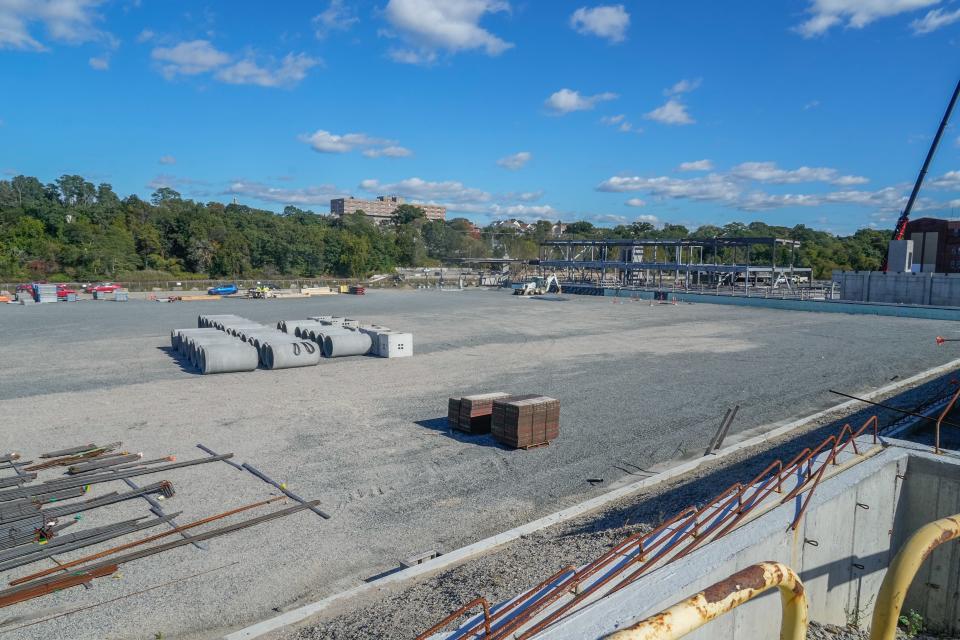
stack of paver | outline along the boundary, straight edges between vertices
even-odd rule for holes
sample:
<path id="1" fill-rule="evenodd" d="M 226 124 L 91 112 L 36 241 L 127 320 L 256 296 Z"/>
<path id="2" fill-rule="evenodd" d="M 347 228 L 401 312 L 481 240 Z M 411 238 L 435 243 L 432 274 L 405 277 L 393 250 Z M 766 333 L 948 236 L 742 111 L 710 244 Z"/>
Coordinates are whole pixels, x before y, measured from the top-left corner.
<path id="1" fill-rule="evenodd" d="M 559 400 L 550 397 L 538 395 L 521 395 L 493 400 L 492 407 L 491 433 L 496 440 L 503 444 L 516 448 L 527 448 L 547 444 L 559 436 Z"/>
<path id="2" fill-rule="evenodd" d="M 450 423 L 451 427 L 466 433 L 475 434 L 489 433 L 491 429 L 491 421 L 494 400 L 508 398 L 510 394 L 502 392 L 490 393 L 465 396 L 458 398 L 450 398 L 448 405 L 448 421 L 455 404 L 457 408 L 457 420 Z"/>

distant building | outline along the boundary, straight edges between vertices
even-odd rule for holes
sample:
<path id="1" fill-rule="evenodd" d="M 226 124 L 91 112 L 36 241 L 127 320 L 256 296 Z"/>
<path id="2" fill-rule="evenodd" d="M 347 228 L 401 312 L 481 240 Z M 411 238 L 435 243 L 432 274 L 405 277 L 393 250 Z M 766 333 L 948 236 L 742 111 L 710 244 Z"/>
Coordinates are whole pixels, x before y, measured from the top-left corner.
<path id="1" fill-rule="evenodd" d="M 536 226 L 517 219 L 511 219 L 499 220 L 492 223 L 491 226 L 498 229 L 511 228 L 523 233 L 532 231 Z"/>
<path id="2" fill-rule="evenodd" d="M 913 241 L 912 264 L 912 272 L 960 273 L 960 220 L 950 220 L 930 218 L 918 218 L 908 222 L 904 238 Z"/>
<path id="3" fill-rule="evenodd" d="M 352 197 L 332 199 L 330 203 L 330 215 L 341 216 L 354 213 L 359 210 L 379 224 L 390 222 L 392 215 L 399 205 L 405 204 L 405 200 L 398 196 L 379 196 L 374 200 L 357 199 Z M 424 210 L 427 220 L 445 220 L 446 208 L 442 206 L 416 203 L 407 203 Z"/>
<path id="4" fill-rule="evenodd" d="M 491 226 L 499 229 L 508 228 L 515 229 L 521 233 L 530 233 L 536 230 L 537 226 L 535 223 L 528 223 L 521 220 L 511 218 L 511 219 L 500 220 L 493 222 Z M 554 237 L 561 237 L 566 230 L 567 225 L 559 222 L 550 224 L 550 234 Z"/>

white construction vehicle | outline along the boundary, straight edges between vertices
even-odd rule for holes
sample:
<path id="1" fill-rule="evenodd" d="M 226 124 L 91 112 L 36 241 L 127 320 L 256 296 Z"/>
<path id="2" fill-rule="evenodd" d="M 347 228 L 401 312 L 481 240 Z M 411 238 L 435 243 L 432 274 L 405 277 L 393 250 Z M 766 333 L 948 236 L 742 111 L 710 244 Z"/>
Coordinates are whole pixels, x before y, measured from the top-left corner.
<path id="1" fill-rule="evenodd" d="M 548 293 L 561 293 L 561 287 L 556 275 L 552 275 L 545 277 L 536 277 L 530 280 L 512 285 L 514 295 L 520 295 L 524 296 L 533 295 L 542 295 Z"/>

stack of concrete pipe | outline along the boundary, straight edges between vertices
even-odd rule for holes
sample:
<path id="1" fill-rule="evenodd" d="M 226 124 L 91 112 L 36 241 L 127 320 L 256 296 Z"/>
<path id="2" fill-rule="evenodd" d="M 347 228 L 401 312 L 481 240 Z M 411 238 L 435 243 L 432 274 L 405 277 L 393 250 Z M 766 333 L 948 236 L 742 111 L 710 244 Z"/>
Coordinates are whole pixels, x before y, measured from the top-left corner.
<path id="1" fill-rule="evenodd" d="M 232 314 L 224 315 L 202 315 L 198 317 L 198 329 L 186 329 L 173 332 L 170 343 L 196 366 L 216 372 L 235 366 L 225 355 L 228 346 L 239 344 L 252 349 L 263 368 L 276 369 L 317 365 L 322 355 L 329 358 L 370 354 L 386 357 L 412 355 L 412 334 L 396 332 L 382 325 L 363 325 L 357 320 L 329 315 L 320 315 L 301 320 L 280 320 L 274 328 Z M 249 367 L 249 355 L 242 364 Z"/>
<path id="2" fill-rule="evenodd" d="M 234 315 L 200 315 L 198 319 L 198 327 L 209 327 L 214 331 L 242 342 L 254 349 L 261 364 L 268 369 L 279 369 L 317 365 L 322 352 L 316 345 L 268 326 Z"/>
<path id="3" fill-rule="evenodd" d="M 257 350 L 250 345 L 217 329 L 207 328 L 173 330 L 171 334 L 171 346 L 203 374 L 224 373 L 256 370 L 259 362 Z"/>

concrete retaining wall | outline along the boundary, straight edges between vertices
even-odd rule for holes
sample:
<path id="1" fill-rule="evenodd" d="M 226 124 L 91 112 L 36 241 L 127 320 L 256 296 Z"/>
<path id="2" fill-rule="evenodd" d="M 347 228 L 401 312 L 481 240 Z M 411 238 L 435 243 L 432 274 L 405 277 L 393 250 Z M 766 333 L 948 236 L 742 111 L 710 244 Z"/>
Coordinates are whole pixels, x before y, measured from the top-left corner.
<path id="1" fill-rule="evenodd" d="M 960 307 L 960 274 L 948 274 L 927 272 L 917 273 L 894 273 L 874 271 L 834 271 L 832 276 L 833 282 L 839 285 L 841 301 L 875 302 L 898 304 L 945 306 Z"/>
<path id="2" fill-rule="evenodd" d="M 941 320 L 960 321 L 960 307 L 895 304 L 867 302 L 819 300 L 800 300 L 724 295 L 716 295 L 667 291 L 670 300 L 676 299 L 680 303 L 690 302 L 694 303 L 715 304 L 755 307 L 797 311 L 875 315 Z M 626 289 L 604 288 L 588 285 L 564 285 L 563 294 L 591 295 L 652 300 L 655 292 Z M 960 286 L 960 277 L 956 282 Z"/>
<path id="3" fill-rule="evenodd" d="M 909 460 L 906 481 L 893 536 L 895 548 L 900 548 L 915 531 L 932 520 L 960 513 L 960 470 L 951 461 L 916 457 Z M 935 550 L 919 570 L 908 593 L 903 609 L 904 614 L 912 609 L 922 614 L 926 630 L 946 632 L 955 635 L 960 631 L 960 606 L 956 597 L 960 590 L 960 544 L 955 542 L 942 545 Z"/>
<path id="4" fill-rule="evenodd" d="M 890 560 L 906 539 L 920 526 L 939 517 L 960 511 L 960 460 L 892 446 L 819 485 L 807 513 L 797 531 L 787 529 L 799 504 L 785 504 L 727 535 L 721 544 L 712 544 L 661 569 L 655 570 L 626 588 L 604 598 L 561 621 L 539 637 L 560 640 L 597 638 L 645 618 L 753 563 L 768 560 L 784 562 L 799 572 L 808 593 L 811 619 L 843 626 L 852 622 L 868 628 L 875 598 Z M 957 627 L 955 594 L 960 588 L 960 545 L 950 542 L 935 553 L 916 578 L 903 610 L 917 609 L 931 625 Z M 758 640 L 774 637 L 780 618 L 779 597 L 775 589 L 687 636 L 703 640 L 714 638 Z"/>

